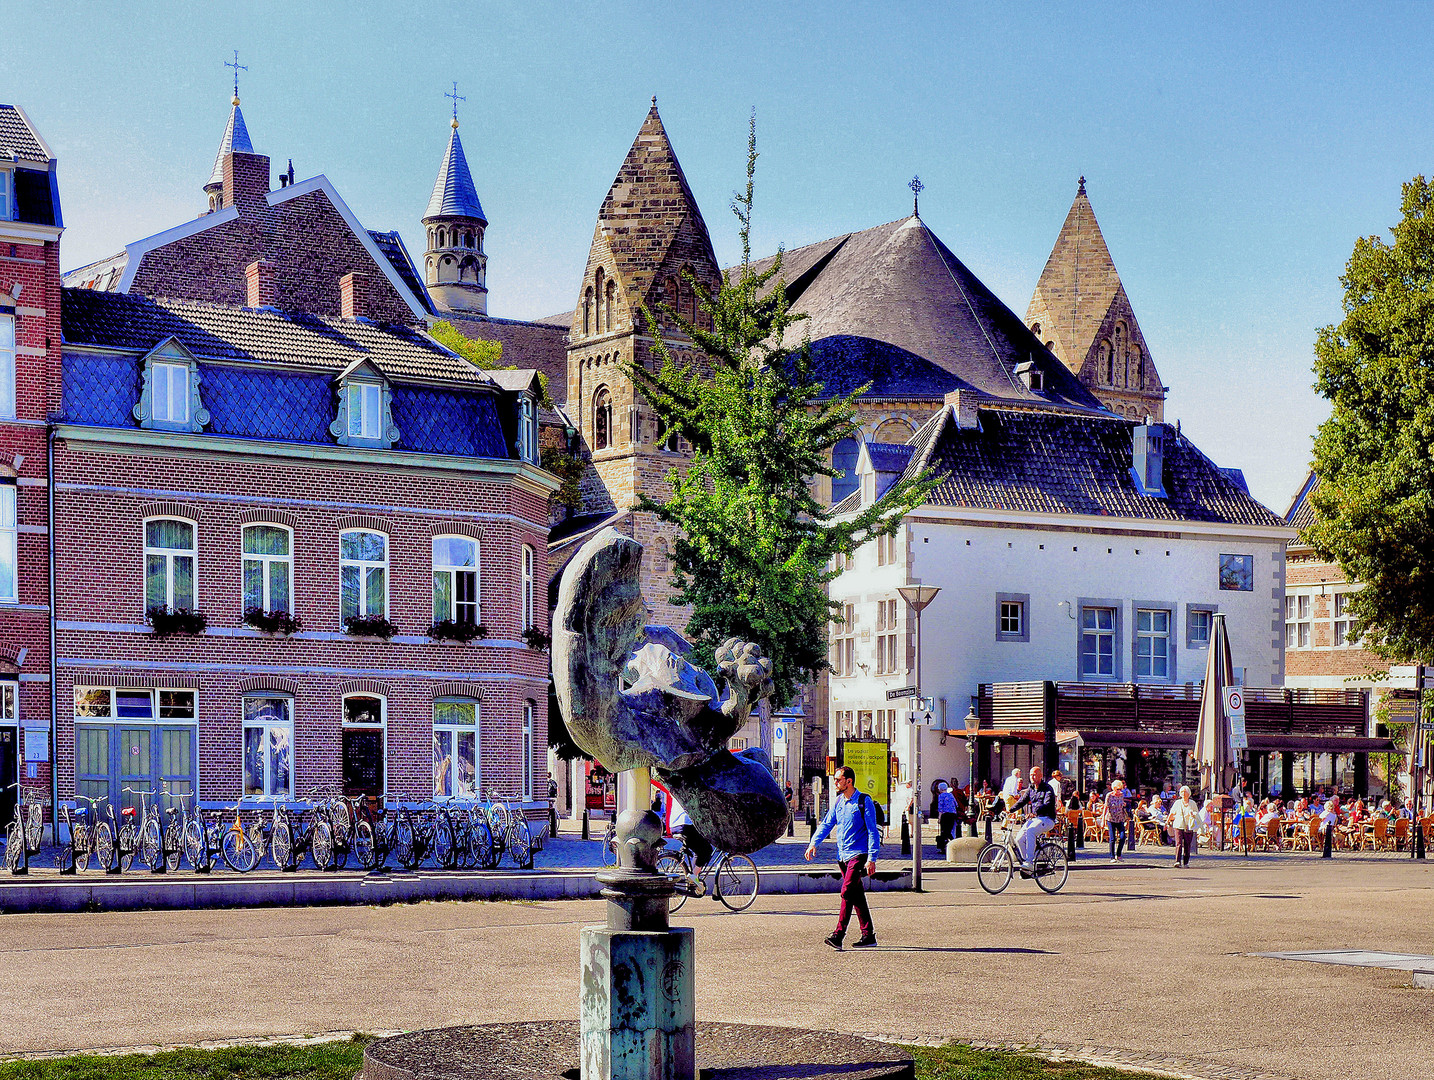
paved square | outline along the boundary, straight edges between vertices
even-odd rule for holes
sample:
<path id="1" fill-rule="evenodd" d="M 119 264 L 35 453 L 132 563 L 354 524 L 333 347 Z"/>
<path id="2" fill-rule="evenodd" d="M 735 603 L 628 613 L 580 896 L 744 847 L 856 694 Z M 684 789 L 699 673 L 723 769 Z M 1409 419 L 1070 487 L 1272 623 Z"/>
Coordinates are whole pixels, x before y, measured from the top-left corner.
<path id="1" fill-rule="evenodd" d="M 820 944 L 835 919 L 836 896 L 760 896 L 752 910 L 734 916 L 709 901 L 689 901 L 676 921 L 696 928 L 698 1017 L 705 1020 L 770 1023 L 917 1039 L 1035 1046 L 1198 1077 L 1411 1080 L 1434 1075 L 1430 992 L 1412 989 L 1405 970 L 1289 961 L 1256 954 L 1354 950 L 1413 956 L 1430 946 L 1432 865 L 1407 859 L 1204 858 L 1186 871 L 1163 866 L 1077 870 L 1055 898 L 1019 880 L 999 898 L 982 893 L 970 873 L 930 873 L 925 894 L 883 893 L 872 898 L 879 948 L 837 953 Z M 579 928 L 604 918 L 599 901 L 425 903 L 383 907 L 1 916 L 0 1053 L 362 1030 L 391 1031 L 451 1024 L 577 1017 Z"/>

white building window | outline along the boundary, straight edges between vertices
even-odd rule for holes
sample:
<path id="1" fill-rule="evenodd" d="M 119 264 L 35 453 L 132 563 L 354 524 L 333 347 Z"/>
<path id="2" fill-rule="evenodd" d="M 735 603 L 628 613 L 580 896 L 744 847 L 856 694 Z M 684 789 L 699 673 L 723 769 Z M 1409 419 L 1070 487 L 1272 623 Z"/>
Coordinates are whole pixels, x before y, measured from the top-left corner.
<path id="1" fill-rule="evenodd" d="M 343 698 L 343 721 L 341 735 L 341 756 L 344 794 L 348 796 L 382 796 L 385 792 L 384 748 L 386 699 L 370 694 L 351 694 Z"/>
<path id="2" fill-rule="evenodd" d="M 536 464 L 538 460 L 538 425 L 536 401 L 525 393 L 520 400 L 520 456 L 523 461 Z"/>
<path id="3" fill-rule="evenodd" d="M 1083 607 L 1081 611 L 1080 673 L 1082 678 L 1097 679 L 1115 678 L 1115 640 L 1116 610 L 1111 607 Z"/>
<path id="4" fill-rule="evenodd" d="M 521 782 L 521 792 L 523 800 L 530 800 L 533 796 L 534 736 L 535 705 L 533 701 L 526 700 L 523 707 L 521 761 L 520 766 L 522 771 Z"/>
<path id="5" fill-rule="evenodd" d="M 364 530 L 353 530 L 341 533 L 340 569 L 341 573 L 341 620 L 360 617 L 383 617 L 387 613 L 387 537 L 381 533 Z"/>
<path id="6" fill-rule="evenodd" d="M 12 484 L 0 484 L 0 602 L 18 602 L 17 503 L 17 487 Z"/>
<path id="7" fill-rule="evenodd" d="M 242 535 L 243 603 L 245 611 L 257 610 L 264 612 L 291 612 L 292 553 L 291 532 L 287 527 L 261 524 L 244 527 Z"/>
<path id="8" fill-rule="evenodd" d="M 192 523 L 176 519 L 150 519 L 145 522 L 146 609 L 162 608 L 168 611 L 191 610 L 195 609 L 195 528 Z"/>
<path id="9" fill-rule="evenodd" d="M 877 674 L 889 674 L 898 670 L 897 623 L 897 607 L 895 599 L 877 601 Z"/>
<path id="10" fill-rule="evenodd" d="M 855 605 L 846 603 L 842 608 L 843 622 L 833 622 L 831 634 L 831 665 L 834 675 L 845 676 L 855 674 L 855 640 L 856 626 Z"/>
<path id="11" fill-rule="evenodd" d="M 243 751 L 244 795 L 293 797 L 292 761 L 293 729 L 292 699 L 282 696 L 245 696 L 244 704 Z"/>
<path id="12" fill-rule="evenodd" d="M 480 790 L 478 761 L 479 703 L 469 700 L 441 700 L 434 703 L 433 790 L 435 798 L 454 796 L 462 798 L 476 798 Z"/>
<path id="13" fill-rule="evenodd" d="M 16 407 L 16 322 L 14 314 L 0 314 L 0 418 L 16 418 Z M 6 176 L 5 172 L 0 172 L 0 182 Z"/>
<path id="14" fill-rule="evenodd" d="M 535 552 L 531 546 L 523 545 L 521 557 L 521 579 L 522 629 L 526 630 L 534 627 L 534 608 L 535 586 L 534 568 Z"/>
<path id="15" fill-rule="evenodd" d="M 1358 643 L 1349 641 L 1349 636 L 1355 621 L 1354 617 L 1350 612 L 1348 605 L 1351 593 L 1335 592 L 1332 596 L 1331 608 L 1332 620 L 1331 646 L 1337 648 L 1354 646 Z"/>
<path id="16" fill-rule="evenodd" d="M 1213 609 L 1193 608 L 1187 608 L 1187 645 L 1193 648 L 1205 648 L 1209 646 L 1213 622 Z"/>
<path id="17" fill-rule="evenodd" d="M 876 541 L 877 557 L 877 566 L 894 564 L 896 560 L 896 536 L 879 536 Z"/>
<path id="18" fill-rule="evenodd" d="M 1020 635 L 1023 626 L 1024 606 L 1021 602 L 1002 601 L 1000 605 L 1000 630 L 1001 634 Z"/>
<path id="19" fill-rule="evenodd" d="M 1311 596 L 1307 594 L 1286 595 L 1285 626 L 1285 648 L 1309 648 L 1311 643 Z"/>
<path id="20" fill-rule="evenodd" d="M 151 365 L 151 414 L 154 421 L 174 425 L 188 425 L 189 420 L 190 390 L 189 382 L 190 370 L 187 365 L 154 361 Z"/>
<path id="21" fill-rule="evenodd" d="M 1170 611 L 1157 609 L 1138 609 L 1136 615 L 1136 679 L 1168 680 L 1170 676 Z"/>
<path id="22" fill-rule="evenodd" d="M 1030 594 L 1018 593 L 997 593 L 995 597 L 996 640 L 1004 642 L 1029 642 L 1030 638 Z"/>
<path id="23" fill-rule="evenodd" d="M 433 538 L 433 613 L 435 622 L 450 621 L 475 624 L 480 622 L 480 608 L 478 574 L 478 540 L 463 536 L 442 536 Z"/>
<path id="24" fill-rule="evenodd" d="M 382 389 L 379 384 L 361 381 L 351 381 L 348 385 L 348 433 L 350 437 L 377 441 L 382 435 Z"/>

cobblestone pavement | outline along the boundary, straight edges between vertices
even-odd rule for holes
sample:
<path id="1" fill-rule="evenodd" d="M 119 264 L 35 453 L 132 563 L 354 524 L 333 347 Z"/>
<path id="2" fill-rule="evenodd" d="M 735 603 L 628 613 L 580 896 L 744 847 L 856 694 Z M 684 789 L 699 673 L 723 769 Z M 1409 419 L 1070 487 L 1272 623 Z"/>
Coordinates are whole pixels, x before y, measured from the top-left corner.
<path id="1" fill-rule="evenodd" d="M 932 873 L 925 894 L 883 893 L 872 898 L 880 947 L 839 953 L 823 947 L 837 899 L 828 895 L 760 897 L 752 911 L 734 916 L 705 901 L 689 901 L 677 919 L 698 931 L 697 1008 L 705 1020 L 783 1024 L 923 1041 L 952 1039 L 1221 1080 L 1397 1080 L 1434 1075 L 1434 1048 L 1428 1038 L 1431 992 L 1412 990 L 1408 972 L 1292 962 L 1250 955 L 1257 952 L 1348 948 L 1430 952 L 1430 864 L 1401 860 L 1278 858 L 1205 858 L 1188 870 L 1132 863 L 1073 875 L 1062 894 L 1049 898 L 1019 879 L 999 898 L 982 893 L 969 873 Z M 558 901 L 1 917 L 0 1053 L 192 1043 L 576 1016 L 578 980 L 577 928 L 602 920 L 600 901 Z"/>

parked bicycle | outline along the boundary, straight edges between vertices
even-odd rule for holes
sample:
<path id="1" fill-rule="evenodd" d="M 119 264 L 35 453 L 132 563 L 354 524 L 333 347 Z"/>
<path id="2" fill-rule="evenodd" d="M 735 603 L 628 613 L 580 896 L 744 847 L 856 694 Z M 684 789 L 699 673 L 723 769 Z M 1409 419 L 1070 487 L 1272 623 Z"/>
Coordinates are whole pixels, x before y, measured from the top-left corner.
<path id="1" fill-rule="evenodd" d="M 180 867 L 184 848 L 184 825 L 185 817 L 183 800 L 190 797 L 186 794 L 170 792 L 166 781 L 164 798 L 170 805 L 160 808 L 161 838 L 161 855 L 165 869 L 171 872 L 177 871 Z M 176 800 L 179 804 L 176 810 Z"/>
<path id="2" fill-rule="evenodd" d="M 44 798 L 26 791 L 17 802 L 14 817 L 7 830 L 4 858 L 6 867 L 12 874 L 21 875 L 29 874 L 29 861 L 40 853 L 43 834 L 43 814 Z M 16 788 L 19 784 L 14 784 L 5 789 Z"/>
<path id="3" fill-rule="evenodd" d="M 708 895 L 708 879 L 712 881 L 711 895 L 735 913 L 745 910 L 754 902 L 760 886 L 760 877 L 753 859 L 744 854 L 733 854 L 715 850 L 705 866 L 699 868 L 695 854 L 687 844 L 684 837 L 676 837 L 677 848 L 669 846 L 657 861 L 657 870 L 671 878 L 675 892 L 669 900 L 669 912 L 678 911 L 688 897 Z"/>
<path id="4" fill-rule="evenodd" d="M 247 873 L 253 870 L 262 859 L 270 838 L 262 819 L 262 813 L 255 813 L 251 824 L 246 828 L 243 817 L 243 803 L 238 803 L 232 807 L 226 807 L 224 811 L 226 817 L 233 815 L 227 828 L 214 827 L 218 832 L 217 847 L 225 863 L 233 870 L 240 873 Z"/>
<path id="5" fill-rule="evenodd" d="M 382 870 L 390 853 L 394 847 L 394 823 L 382 809 L 376 810 L 370 798 L 359 797 L 354 804 L 354 830 L 352 846 L 355 857 L 360 867 L 368 871 Z"/>
<path id="6" fill-rule="evenodd" d="M 495 864 L 500 861 L 504 851 L 510 854 L 516 867 L 529 870 L 533 865 L 533 846 L 531 833 L 522 809 L 520 796 L 503 797 L 496 789 L 490 789 L 489 819 L 493 834 L 493 842 L 497 857 Z"/>
<path id="7" fill-rule="evenodd" d="M 101 867 L 108 874 L 127 872 L 131 867 L 138 852 L 138 810 L 132 806 L 123 806 L 116 816 L 114 799 L 107 797 L 105 812 L 96 825 L 96 854 Z M 134 789 L 124 788 L 125 792 L 133 794 Z"/>
<path id="8" fill-rule="evenodd" d="M 984 890 L 993 895 L 999 894 L 1009 885 L 1022 862 L 1015 841 L 1017 821 L 1005 814 L 996 823 L 1001 834 L 1000 839 L 984 845 L 978 853 L 976 866 L 978 882 Z M 1022 877 L 1033 876 L 1037 885 L 1045 892 L 1054 894 L 1062 888 L 1068 879 L 1069 869 L 1065 846 L 1056 840 L 1043 836 L 1036 845 L 1033 875 L 1021 868 Z"/>
<path id="9" fill-rule="evenodd" d="M 277 867 L 286 872 L 294 872 L 302 862 L 306 854 L 312 851 L 316 865 L 325 866 L 332 857 L 332 828 L 322 815 L 308 813 L 313 807 L 300 804 L 296 813 L 285 803 L 276 799 L 270 839 L 270 853 Z"/>
<path id="10" fill-rule="evenodd" d="M 95 847 L 95 823 L 97 819 L 99 798 L 77 796 L 73 802 L 65 801 L 60 804 L 60 815 L 68 836 L 68 842 L 59 846 L 55 858 L 56 866 L 60 874 L 69 875 L 88 870 Z M 80 806 L 83 801 L 89 806 Z"/>
<path id="11" fill-rule="evenodd" d="M 395 809 L 395 853 L 400 865 L 409 870 L 416 870 L 428 857 L 433 857 L 436 863 L 441 864 L 452 844 L 451 833 L 447 824 L 435 814 L 428 813 L 416 808 L 412 810 L 401 805 Z"/>

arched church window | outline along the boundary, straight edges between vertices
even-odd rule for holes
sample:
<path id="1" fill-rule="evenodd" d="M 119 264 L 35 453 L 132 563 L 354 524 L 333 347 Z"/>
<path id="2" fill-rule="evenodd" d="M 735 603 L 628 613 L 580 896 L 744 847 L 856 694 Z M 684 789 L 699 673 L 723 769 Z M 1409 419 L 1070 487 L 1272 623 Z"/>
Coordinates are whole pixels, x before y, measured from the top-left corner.
<path id="1" fill-rule="evenodd" d="M 1118 381 L 1118 385 L 1124 386 L 1128 384 L 1128 359 L 1126 350 L 1127 342 L 1126 329 L 1124 324 L 1118 322 L 1114 329 L 1113 336 L 1114 340 L 1113 353 L 1115 377 Z"/>
<path id="2" fill-rule="evenodd" d="M 671 308 L 674 314 L 680 314 L 680 286 L 679 279 L 675 277 L 668 277 L 665 288 L 667 302 Z"/>
<path id="3" fill-rule="evenodd" d="M 1134 377 L 1134 385 L 1141 390 L 1145 390 L 1145 373 L 1142 353 L 1138 346 L 1131 346 L 1131 365 Z"/>
<path id="4" fill-rule="evenodd" d="M 613 330 L 613 319 L 615 306 L 616 286 L 615 281 L 609 280 L 607 283 L 604 303 L 605 327 L 607 331 Z"/>
<path id="5" fill-rule="evenodd" d="M 859 455 L 859 442 L 854 438 L 848 437 L 837 442 L 833 448 L 832 463 L 834 472 L 844 475 L 834 475 L 831 481 L 832 503 L 836 504 L 857 490 L 856 468 Z"/>
<path id="6" fill-rule="evenodd" d="M 611 395 L 604 385 L 595 392 L 593 400 L 593 415 L 594 449 L 599 450 L 607 449 L 611 445 L 612 417 Z"/>
<path id="7" fill-rule="evenodd" d="M 681 274 L 682 281 L 689 283 L 687 288 L 684 289 L 682 312 L 689 322 L 695 322 L 696 316 L 697 301 L 694 287 L 690 284 L 693 279 L 693 268 L 689 265 L 684 265 Z"/>
<path id="8" fill-rule="evenodd" d="M 668 545 L 666 539 L 662 537 L 658 537 L 655 544 L 654 567 L 655 572 L 665 574 L 669 572 L 669 560 Z"/>
<path id="9" fill-rule="evenodd" d="M 1039 322 L 1032 323 L 1030 328 L 1033 334 L 1038 337 L 1041 335 L 1042 327 Z"/>
<path id="10" fill-rule="evenodd" d="M 593 291 L 590 286 L 585 292 L 582 307 L 583 314 L 582 323 L 582 331 L 585 336 L 592 333 L 591 323 L 592 317 L 593 295 Z"/>
<path id="11" fill-rule="evenodd" d="M 463 282 L 477 283 L 478 279 L 476 260 L 471 257 L 465 257 L 460 265 L 459 276 L 459 280 Z"/>
<path id="12" fill-rule="evenodd" d="M 604 297 L 605 273 L 602 267 L 598 267 L 595 272 L 594 283 L 594 298 L 596 306 L 594 314 L 596 332 L 601 333 L 603 329 L 602 308 Z"/>
<path id="13" fill-rule="evenodd" d="M 914 428 L 909 422 L 900 418 L 891 418 L 880 424 L 873 437 L 872 442 L 904 444 L 914 433 Z"/>
<path id="14" fill-rule="evenodd" d="M 1098 372 L 1101 382 L 1107 385 L 1113 385 L 1113 367 L 1111 347 L 1109 341 L 1102 341 L 1099 346 L 1098 363 Z"/>

